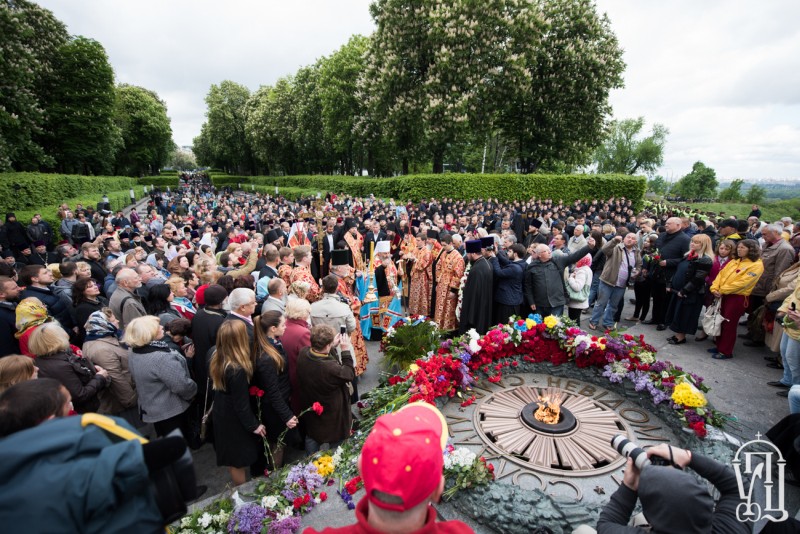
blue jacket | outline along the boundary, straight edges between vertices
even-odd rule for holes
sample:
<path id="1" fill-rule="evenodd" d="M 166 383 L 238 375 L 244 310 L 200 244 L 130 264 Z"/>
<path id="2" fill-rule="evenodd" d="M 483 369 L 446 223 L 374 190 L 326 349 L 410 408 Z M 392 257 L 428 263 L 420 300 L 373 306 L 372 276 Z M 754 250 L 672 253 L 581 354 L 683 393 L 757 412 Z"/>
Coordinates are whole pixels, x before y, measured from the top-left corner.
<path id="1" fill-rule="evenodd" d="M 137 441 L 122 441 L 96 426 L 81 427 L 81 417 L 73 416 L 49 420 L 37 426 L 0 439 L 0 478 L 3 482 L 0 486 L 0 524 L 20 528 L 26 532 L 79 532 L 86 533 L 133 532 L 152 533 L 164 530 L 152 490 L 141 444 Z M 122 419 L 115 418 L 117 424 L 132 430 Z"/>
<path id="2" fill-rule="evenodd" d="M 494 276 L 494 301 L 504 305 L 514 306 L 523 304 L 523 283 L 525 262 L 521 260 L 513 262 L 503 255 L 499 255 L 490 258 Z"/>

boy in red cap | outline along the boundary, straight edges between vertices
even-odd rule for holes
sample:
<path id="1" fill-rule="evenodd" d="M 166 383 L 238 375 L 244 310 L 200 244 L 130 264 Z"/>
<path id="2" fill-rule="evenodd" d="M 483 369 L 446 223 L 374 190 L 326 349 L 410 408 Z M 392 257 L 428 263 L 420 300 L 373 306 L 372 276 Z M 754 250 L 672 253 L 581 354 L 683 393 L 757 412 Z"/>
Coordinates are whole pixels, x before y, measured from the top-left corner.
<path id="1" fill-rule="evenodd" d="M 398 411 L 379 417 L 372 431 L 365 441 L 359 461 L 359 466 L 366 493 L 356 507 L 357 523 L 346 527 L 324 529 L 321 534 L 359 533 L 364 534 L 393 532 L 398 534 L 459 533 L 473 533 L 472 529 L 462 522 L 457 520 L 441 522 L 436 521 L 437 512 L 430 503 L 438 502 L 444 490 L 443 463 L 443 453 L 448 436 L 446 422 L 442 414 L 432 405 L 422 402 L 407 405 Z M 315 533 L 314 529 L 307 529 L 305 533 Z"/>

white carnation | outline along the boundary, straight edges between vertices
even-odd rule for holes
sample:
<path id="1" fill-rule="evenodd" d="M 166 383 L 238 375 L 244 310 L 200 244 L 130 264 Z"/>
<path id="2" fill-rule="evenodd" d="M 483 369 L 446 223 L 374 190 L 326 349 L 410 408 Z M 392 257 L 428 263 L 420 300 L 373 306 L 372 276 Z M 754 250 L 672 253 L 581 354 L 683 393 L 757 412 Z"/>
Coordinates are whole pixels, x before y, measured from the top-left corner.
<path id="1" fill-rule="evenodd" d="M 204 528 L 208 528 L 212 521 L 212 515 L 206 512 L 199 519 L 199 524 Z"/>
<path id="2" fill-rule="evenodd" d="M 279 503 L 278 496 L 273 495 L 263 497 L 261 503 L 262 507 L 267 508 L 265 509 L 271 510 L 277 507 Z"/>

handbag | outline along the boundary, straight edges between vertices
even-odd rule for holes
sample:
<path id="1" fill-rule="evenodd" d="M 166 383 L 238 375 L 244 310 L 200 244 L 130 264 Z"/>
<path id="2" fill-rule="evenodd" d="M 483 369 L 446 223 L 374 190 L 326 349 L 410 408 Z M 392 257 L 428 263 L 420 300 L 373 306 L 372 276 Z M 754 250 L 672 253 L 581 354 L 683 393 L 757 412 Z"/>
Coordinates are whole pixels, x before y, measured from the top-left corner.
<path id="1" fill-rule="evenodd" d="M 716 298 L 712 304 L 706 309 L 702 320 L 703 330 L 710 336 L 719 336 L 724 322 L 730 320 L 722 316 L 721 307 L 721 298 Z"/>

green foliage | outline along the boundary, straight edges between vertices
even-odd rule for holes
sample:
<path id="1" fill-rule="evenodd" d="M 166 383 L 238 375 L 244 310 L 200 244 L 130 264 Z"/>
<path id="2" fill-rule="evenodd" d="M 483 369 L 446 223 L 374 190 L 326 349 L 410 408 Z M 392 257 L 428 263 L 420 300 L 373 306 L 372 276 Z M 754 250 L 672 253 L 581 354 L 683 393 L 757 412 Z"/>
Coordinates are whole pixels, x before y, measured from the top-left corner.
<path id="1" fill-rule="evenodd" d="M 252 146 L 245 135 L 246 113 L 246 105 L 250 97 L 250 92 L 246 87 L 226 79 L 218 85 L 212 85 L 205 100 L 207 105 L 207 122 L 203 125 L 200 136 L 194 139 L 194 152 L 201 164 L 221 167 L 227 170 L 238 170 L 242 172 L 255 172 L 256 165 Z"/>
<path id="2" fill-rule="evenodd" d="M 715 171 L 698 161 L 693 166 L 691 172 L 679 180 L 672 188 L 671 193 L 690 200 L 711 199 L 715 198 L 718 185 Z"/>
<path id="3" fill-rule="evenodd" d="M 115 123 L 121 132 L 124 149 L 117 154 L 115 168 L 117 173 L 133 176 L 139 176 L 156 173 L 173 152 L 172 130 L 165 103 L 155 93 L 141 87 L 123 84 L 116 87 L 115 114 Z"/>
<path id="4" fill-rule="evenodd" d="M 46 93 L 43 82 L 50 76 L 55 55 L 58 48 L 67 42 L 68 36 L 65 25 L 56 19 L 50 11 L 25 0 L 6 0 L 0 4 L 0 172 L 12 170 L 33 170 L 42 165 L 50 165 L 54 161 L 46 153 L 41 143 L 42 126 L 45 115 L 43 97 Z"/>
<path id="5" fill-rule="evenodd" d="M 141 186 L 147 186 L 149 191 L 151 185 L 164 189 L 167 187 L 175 188 L 179 186 L 179 179 L 177 174 L 172 174 L 168 172 L 163 172 L 161 176 L 145 176 L 137 179 L 137 183 Z"/>
<path id="6" fill-rule="evenodd" d="M 59 172 L 102 175 L 111 171 L 116 153 L 123 143 L 118 126 L 113 122 L 115 101 L 114 74 L 103 46 L 96 41 L 82 37 L 75 37 L 58 49 L 54 63 L 54 71 L 48 90 L 46 132 L 46 145 L 56 161 L 54 168 Z"/>
<path id="7" fill-rule="evenodd" d="M 653 193 L 657 195 L 665 195 L 669 190 L 669 183 L 661 176 L 656 176 L 651 179 L 647 179 L 647 191 Z"/>
<path id="8" fill-rule="evenodd" d="M 747 191 L 746 198 L 746 202 L 753 204 L 759 204 L 763 202 L 766 196 L 766 189 L 758 185 L 754 185 Z"/>
<path id="9" fill-rule="evenodd" d="M 610 132 L 607 138 L 598 148 L 595 153 L 595 159 L 600 173 L 608 173 L 635 174 L 639 172 L 654 173 L 663 161 L 663 152 L 668 131 L 663 125 L 654 124 L 652 132 L 648 137 L 638 138 L 644 126 L 644 117 L 635 118 L 612 122 Z"/>
<path id="10" fill-rule="evenodd" d="M 422 355 L 437 349 L 442 341 L 442 333 L 432 321 L 422 321 L 417 324 L 399 322 L 395 324 L 390 335 L 386 336 L 381 344 L 381 349 L 384 354 L 383 365 L 389 372 L 403 372 Z"/>
<path id="11" fill-rule="evenodd" d="M 458 174 L 439 175 L 435 174 L 412 175 L 393 178 L 363 178 L 332 176 L 295 176 L 277 177 L 265 176 L 253 177 L 212 174 L 210 179 L 216 187 L 256 184 L 271 187 L 274 193 L 274 186 L 300 188 L 325 194 L 331 192 L 363 196 L 373 194 L 377 197 L 417 201 L 424 198 L 443 198 L 470 199 L 497 198 L 501 200 L 519 200 L 533 197 L 569 201 L 584 199 L 623 197 L 634 200 L 638 204 L 643 199 L 646 187 L 646 178 L 623 175 L 578 175 Z"/>
<path id="12" fill-rule="evenodd" d="M 735 179 L 728 187 L 720 191 L 718 198 L 719 202 L 733 202 L 735 203 L 743 201 L 743 196 L 741 192 L 742 187 L 744 184 L 744 180 L 740 179 Z"/>
<path id="13" fill-rule="evenodd" d="M 135 180 L 127 177 L 87 176 L 35 173 L 2 173 L 0 177 L 0 212 L 41 209 L 42 206 L 53 205 L 58 206 L 67 199 L 85 196 L 91 196 L 95 199 L 93 203 L 99 202 L 103 193 L 124 190 L 127 195 L 130 188 L 137 185 Z"/>

